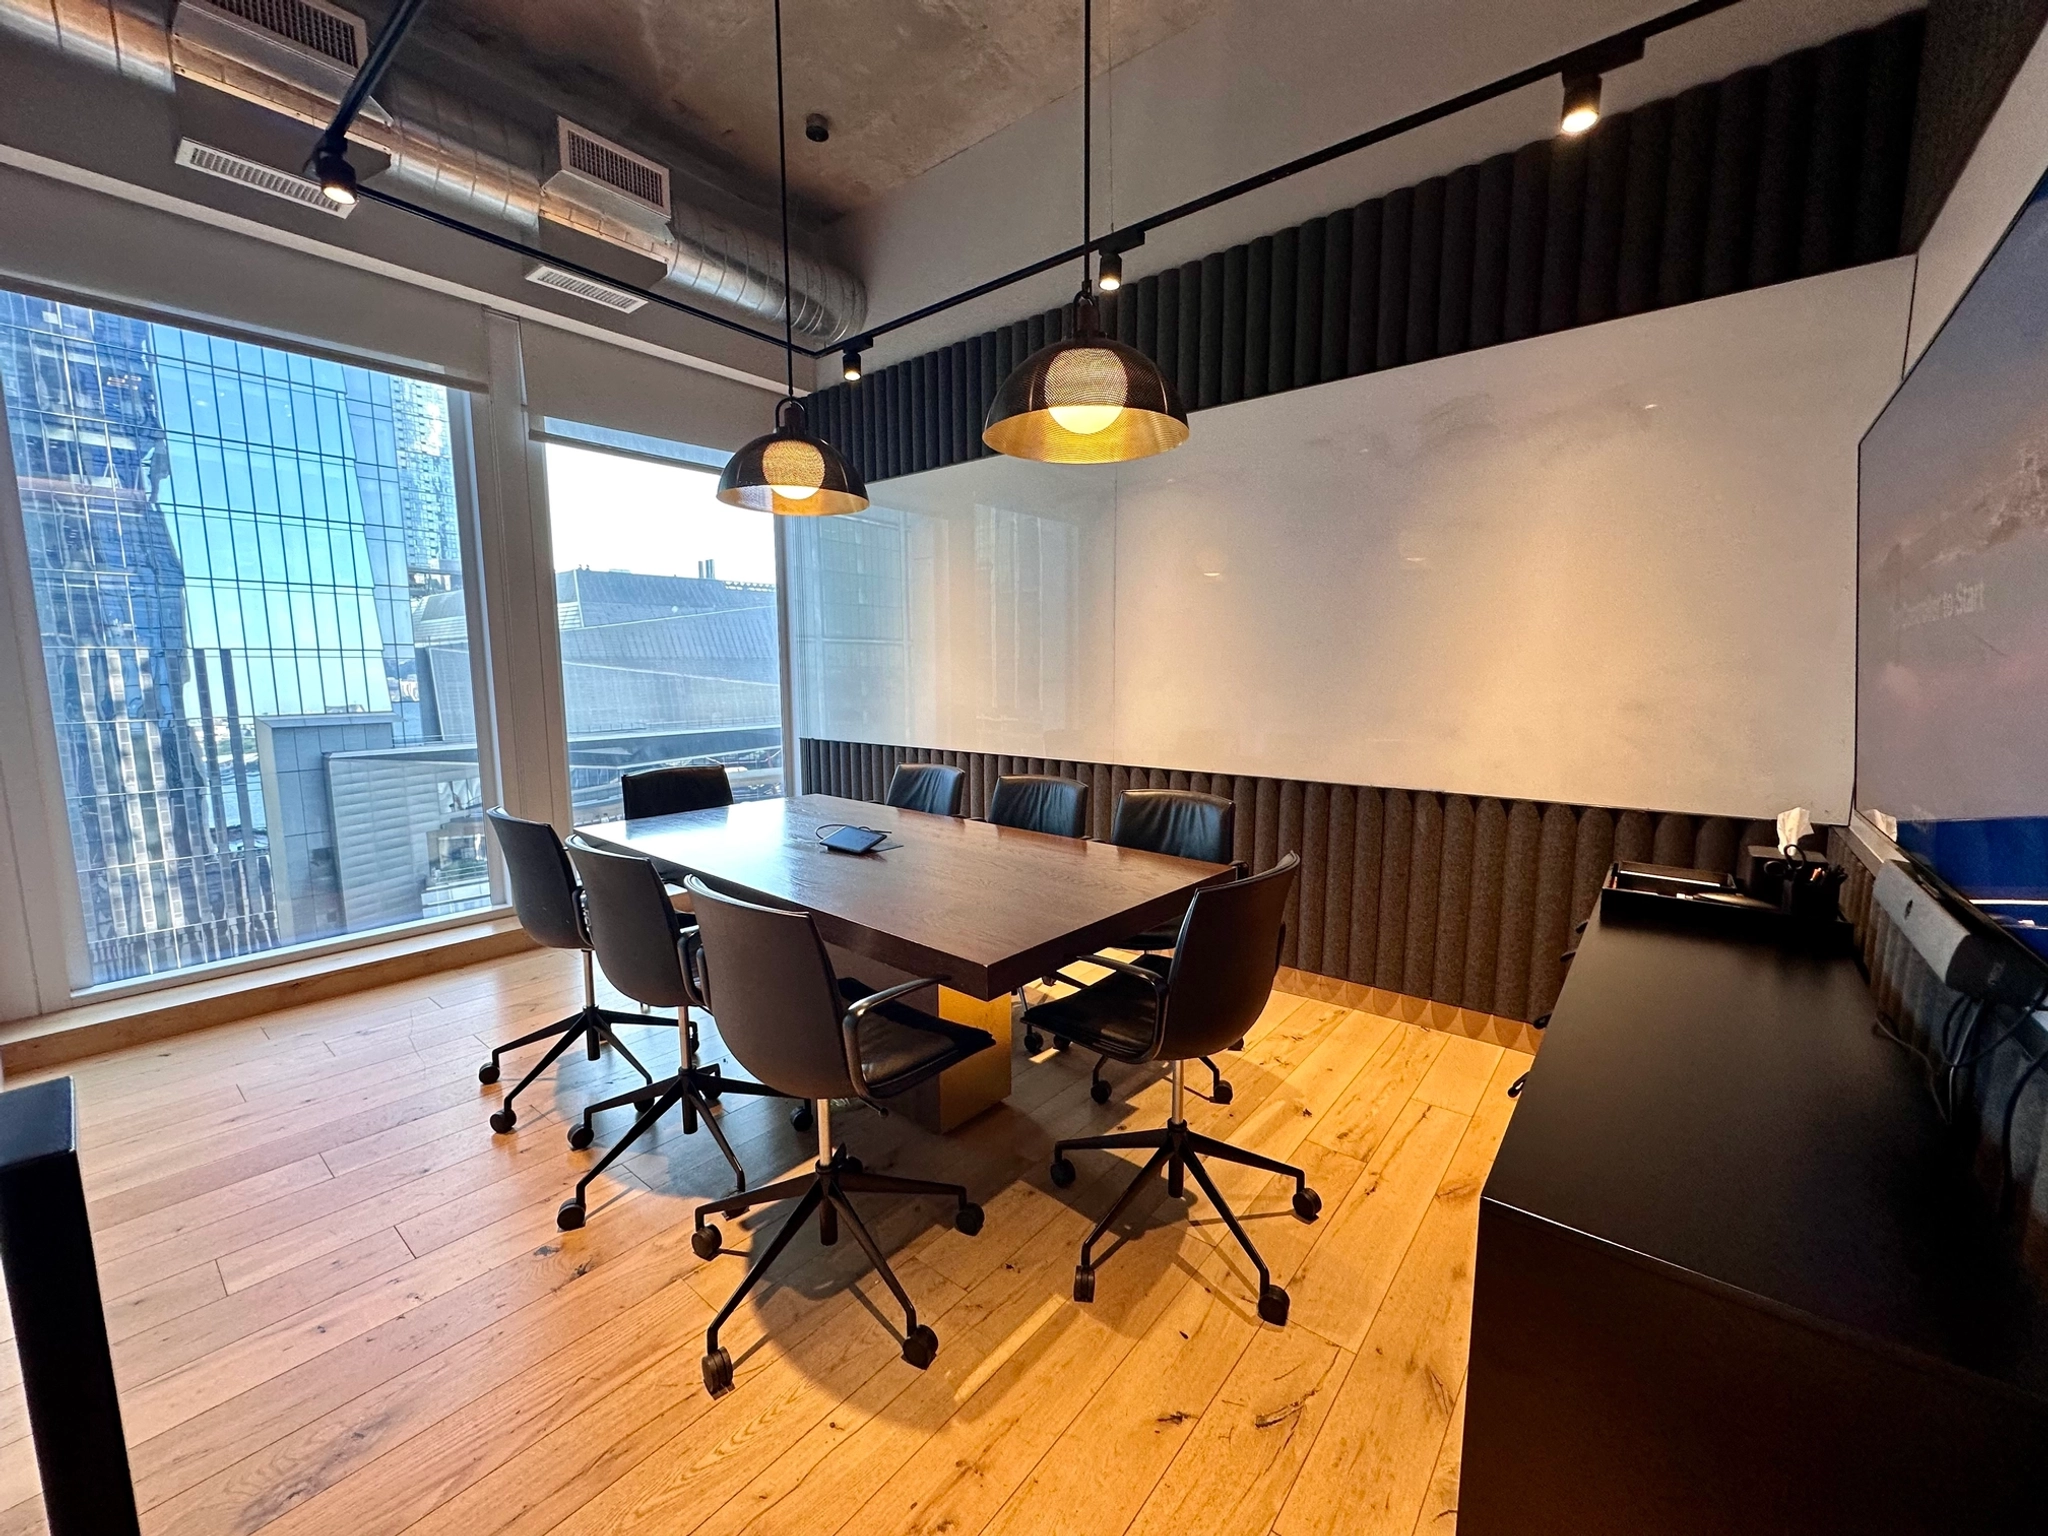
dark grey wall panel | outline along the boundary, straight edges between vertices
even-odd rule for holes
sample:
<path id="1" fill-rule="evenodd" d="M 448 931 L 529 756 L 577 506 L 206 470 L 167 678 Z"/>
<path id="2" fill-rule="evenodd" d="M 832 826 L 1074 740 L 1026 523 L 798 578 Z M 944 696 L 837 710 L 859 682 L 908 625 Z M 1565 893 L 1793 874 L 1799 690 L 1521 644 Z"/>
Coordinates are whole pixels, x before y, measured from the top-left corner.
<path id="1" fill-rule="evenodd" d="M 1184 264 L 1180 269 L 1178 316 L 1176 331 L 1178 348 L 1177 371 L 1172 376 L 1183 403 L 1192 409 L 1199 395 L 1201 366 L 1203 262 L 1196 260 Z"/>
<path id="2" fill-rule="evenodd" d="M 1670 100 L 1649 103 L 1630 114 L 1630 136 L 1615 309 L 1617 315 L 1626 316 L 1654 309 L 1658 304 L 1673 113 Z"/>
<path id="3" fill-rule="evenodd" d="M 1413 855 L 1414 823 L 1413 797 L 1406 790 L 1386 790 L 1381 845 L 1379 900 L 1379 925 L 1371 983 L 1392 990 L 1401 990 L 1405 966 L 1410 862 Z"/>
<path id="4" fill-rule="evenodd" d="M 1347 335 L 1345 369 L 1347 376 L 1372 371 L 1377 364 L 1379 297 L 1382 250 L 1383 200 L 1375 198 L 1352 209 L 1352 240 L 1351 299 Z"/>
<path id="5" fill-rule="evenodd" d="M 1920 244 L 2048 17 L 2048 0 L 1933 0 L 1925 12 L 1925 35 L 1915 96 L 1913 144 L 1909 159 L 1901 240 L 1902 249 L 1914 249 Z"/>
<path id="6" fill-rule="evenodd" d="M 1299 230 L 1290 228 L 1275 233 L 1272 246 L 1271 311 L 1268 323 L 1267 384 L 1270 391 L 1277 392 L 1293 387 L 1296 290 L 1299 277 Z"/>
<path id="7" fill-rule="evenodd" d="M 1578 324 L 1593 324 L 1614 317 L 1626 192 L 1631 115 L 1619 114 L 1602 120 L 1588 135 L 1576 318 Z"/>
<path id="8" fill-rule="evenodd" d="M 1444 842 L 1444 807 L 1436 795 L 1411 796 L 1411 848 L 1408 864 L 1408 901 L 1404 928 L 1400 991 L 1421 996 L 1430 996 L 1434 985 L 1439 894 Z"/>
<path id="9" fill-rule="evenodd" d="M 1222 273 L 1219 402 L 1228 404 L 1240 400 L 1245 396 L 1246 318 L 1249 246 L 1239 245 L 1224 253 Z"/>
<path id="10" fill-rule="evenodd" d="M 1199 322 L 1199 367 L 1195 395 L 1184 403 L 1191 409 L 1205 409 L 1221 403 L 1224 356 L 1226 274 L 1224 252 L 1204 257 L 1200 265 Z"/>
<path id="11" fill-rule="evenodd" d="M 1728 78 L 1720 86 L 1703 253 L 1701 290 L 1704 297 L 1716 297 L 1746 286 L 1768 84 L 1768 70 L 1755 67 Z"/>
<path id="12" fill-rule="evenodd" d="M 1719 99 L 1717 86 L 1710 83 L 1691 88 L 1676 99 L 1673 110 L 1657 300 L 1664 306 L 1690 302 L 1701 296 L 1704 249 Z"/>
<path id="13" fill-rule="evenodd" d="M 1479 164 L 1476 194 L 1472 292 L 1468 343 L 1475 348 L 1497 345 L 1503 338 L 1507 261 L 1515 156 L 1506 152 Z"/>
<path id="14" fill-rule="evenodd" d="M 1418 184 L 1414 189 L 1408 262 L 1408 299 L 1402 360 L 1410 364 L 1437 356 L 1441 266 L 1447 178 L 1435 177 Z"/>
<path id="15" fill-rule="evenodd" d="M 1273 236 L 1264 236 L 1251 242 L 1248 249 L 1246 306 L 1244 398 L 1256 398 L 1268 394 L 1270 387 L 1270 328 L 1273 300 L 1272 278 L 1274 255 Z"/>
<path id="16" fill-rule="evenodd" d="M 1192 411 L 1892 256 L 1896 253 L 1928 133 L 1916 106 L 1935 91 L 1922 67 L 1923 31 L 1954 27 L 1942 14 L 1989 0 L 1938 0 L 1934 23 L 1916 13 L 1605 119 L 1584 139 L 1549 138 L 1237 247 L 1139 278 L 1103 303 L 1104 328 L 1156 360 Z M 1070 320 L 1064 307 L 818 393 L 815 418 L 872 481 L 985 455 L 979 428 L 997 385 L 1027 353 L 1061 336 Z M 2048 10 L 2048 0 L 2020 0 L 2030 14 Z"/>
<path id="17" fill-rule="evenodd" d="M 1467 165 L 1446 178 L 1442 235 L 1439 260 L 1436 354 L 1449 355 L 1465 350 L 1470 342 L 1473 266 L 1479 167 Z"/>
<path id="18" fill-rule="evenodd" d="M 1546 334 L 1576 325 L 1585 212 L 1588 142 L 1584 137 L 1558 139 L 1553 148 L 1549 166 L 1542 274 L 1538 310 L 1538 330 Z"/>
<path id="19" fill-rule="evenodd" d="M 1501 339 L 1510 343 L 1537 333 L 1544 250 L 1545 223 L 1552 141 L 1542 139 L 1515 152 L 1509 211 L 1504 306 Z"/>
<path id="20" fill-rule="evenodd" d="M 1351 210 L 1341 210 L 1326 219 L 1323 264 L 1323 291 L 1320 320 L 1320 358 L 1315 382 L 1326 382 L 1346 375 L 1351 287 L 1353 215 Z"/>
<path id="21" fill-rule="evenodd" d="M 1375 368 L 1382 369 L 1400 366 L 1404 360 L 1407 332 L 1409 267 L 1412 251 L 1414 189 L 1407 188 L 1388 194 L 1382 201 L 1380 274 Z"/>
<path id="22" fill-rule="evenodd" d="M 1807 149 L 1810 141 L 1816 55 L 1813 50 L 1804 50 L 1780 59 L 1768 67 L 1760 144 L 1757 195 L 1753 218 L 1748 282 L 1754 287 L 1782 281 L 1797 275 L 1803 216 Z"/>
<path id="23" fill-rule="evenodd" d="M 1169 267 L 1158 275 L 1158 312 L 1155 348 L 1152 354 L 1162 373 L 1179 388 L 1181 371 L 1182 269 Z"/>
<path id="24" fill-rule="evenodd" d="M 1320 381 L 1321 331 L 1326 233 L 1326 219 L 1314 218 L 1298 227 L 1294 312 L 1291 319 L 1293 330 L 1293 388 L 1304 388 Z"/>
<path id="25" fill-rule="evenodd" d="M 1866 36 L 1852 33 L 1820 47 L 1818 59 L 1800 252 L 1800 275 L 1812 275 L 1834 269 L 1847 261 L 1852 240 L 1862 138 L 1860 111 L 1866 100 Z"/>

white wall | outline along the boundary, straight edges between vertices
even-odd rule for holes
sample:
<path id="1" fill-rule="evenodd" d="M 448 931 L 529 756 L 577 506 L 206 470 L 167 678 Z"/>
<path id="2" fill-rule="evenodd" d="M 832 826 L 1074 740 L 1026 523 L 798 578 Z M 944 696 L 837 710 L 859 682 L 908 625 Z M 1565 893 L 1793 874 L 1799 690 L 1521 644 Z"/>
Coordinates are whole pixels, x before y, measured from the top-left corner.
<path id="1" fill-rule="evenodd" d="M 1664 0 L 1228 0 L 1205 20 L 1121 66 L 1096 86 L 1096 228 L 1136 220 L 1669 10 Z M 869 285 L 871 321 L 880 321 L 1072 245 L 1079 237 L 1080 94 L 1076 91 L 848 216 L 832 231 L 836 249 Z M 1126 265 L 1140 276 L 1554 133 L 1561 87 L 1551 80 L 1161 230 Z M 1618 111 L 1915 8 L 1919 0 L 1751 0 L 1650 42 L 1644 59 L 1608 77 L 1604 105 Z M 1071 296 L 1079 273 L 1064 268 L 884 339 L 869 359 L 876 366 L 1054 306 Z"/>
<path id="2" fill-rule="evenodd" d="M 797 730 L 808 736 L 1755 817 L 1803 803 L 1827 820 L 1847 817 L 1852 768 L 1856 442 L 1898 381 L 1913 280 L 1909 258 L 1198 413 L 1186 448 L 1121 469 L 1068 469 L 993 458 L 884 483 L 865 518 L 791 525 Z"/>

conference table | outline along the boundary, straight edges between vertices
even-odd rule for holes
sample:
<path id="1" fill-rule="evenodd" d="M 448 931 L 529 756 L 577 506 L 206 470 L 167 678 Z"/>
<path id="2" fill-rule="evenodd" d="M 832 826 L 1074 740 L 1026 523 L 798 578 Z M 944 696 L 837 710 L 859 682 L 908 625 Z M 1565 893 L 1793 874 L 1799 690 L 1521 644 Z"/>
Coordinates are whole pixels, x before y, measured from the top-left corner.
<path id="1" fill-rule="evenodd" d="M 910 1002 L 992 1034 L 998 1046 L 959 1064 L 902 1104 L 910 1118 L 929 1129 L 947 1131 L 1006 1097 L 1011 1089 L 1012 993 L 1066 963 L 1177 915 L 1200 887 L 1231 879 L 1231 867 L 832 796 L 800 795 L 664 816 L 593 824 L 577 830 L 591 844 L 646 856 L 672 882 L 694 874 L 715 889 L 762 904 L 809 911 L 839 970 L 877 988 L 920 977 L 943 977 L 936 1001 L 913 993 Z M 818 830 L 837 825 L 863 826 L 889 835 L 879 850 L 862 856 L 824 848 Z"/>

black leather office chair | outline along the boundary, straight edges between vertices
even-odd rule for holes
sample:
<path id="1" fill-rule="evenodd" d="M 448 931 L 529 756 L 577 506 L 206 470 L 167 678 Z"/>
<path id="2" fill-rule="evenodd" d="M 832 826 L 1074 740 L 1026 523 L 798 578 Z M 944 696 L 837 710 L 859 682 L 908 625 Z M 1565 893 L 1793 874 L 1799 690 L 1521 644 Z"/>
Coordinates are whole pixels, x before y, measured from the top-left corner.
<path id="1" fill-rule="evenodd" d="M 885 800 L 892 807 L 957 817 L 962 814 L 965 794 L 965 775 L 963 770 L 940 764 L 901 764 L 894 770 Z"/>
<path id="2" fill-rule="evenodd" d="M 738 1188 L 745 1189 L 745 1172 L 709 1105 L 725 1093 L 791 1097 L 763 1085 L 724 1077 L 719 1067 L 697 1064 L 698 1030 L 688 1011 L 706 1006 L 694 957 L 699 934 L 690 920 L 673 909 L 656 866 L 647 858 L 599 850 L 572 838 L 567 851 L 584 886 L 588 924 L 593 946 L 609 980 L 624 994 L 652 1006 L 677 1008 L 683 1059 L 677 1074 L 647 1087 L 589 1104 L 567 1135 L 572 1149 L 586 1149 L 594 1140 L 593 1116 L 629 1104 L 639 1112 L 632 1128 L 579 1179 L 573 1194 L 557 1211 L 558 1228 L 572 1230 L 585 1224 L 587 1187 L 673 1107 L 680 1105 L 686 1135 L 705 1125 L 732 1168 Z M 790 1117 L 798 1130 L 809 1129 L 811 1110 L 802 1102 Z"/>
<path id="3" fill-rule="evenodd" d="M 1056 776 L 1036 775 L 1000 776 L 992 793 L 987 820 L 994 824 L 1078 839 L 1087 836 L 1090 789 L 1086 784 Z"/>
<path id="4" fill-rule="evenodd" d="M 1120 794 L 1114 811 L 1110 841 L 1115 845 L 1211 863 L 1232 863 L 1235 803 L 1225 798 L 1179 790 L 1127 790 Z M 1119 941 L 1114 948 L 1144 951 L 1171 951 L 1187 915 L 1185 908 L 1173 918 Z M 1211 1075 L 1210 1098 L 1219 1103 L 1230 1103 L 1233 1090 L 1213 1059 L 1202 1058 Z M 1098 1104 L 1107 1102 L 1111 1091 L 1102 1076 L 1103 1060 L 1099 1058 L 1091 1075 L 1091 1095 Z M 1026 1049 L 1034 1054 L 1044 1048 L 1044 1035 L 1029 1023 L 1027 1014 Z M 1064 1050 L 1070 1042 L 1055 1032 L 1055 1043 Z"/>
<path id="5" fill-rule="evenodd" d="M 1279 963 L 1285 906 L 1299 868 L 1299 858 L 1291 853 L 1270 871 L 1196 894 L 1170 960 L 1149 954 L 1138 964 L 1097 957 L 1113 974 L 1075 994 L 1036 1006 L 1028 1017 L 1121 1060 L 1171 1062 L 1172 1108 L 1164 1129 L 1063 1140 L 1055 1144 L 1050 1173 L 1055 1184 L 1069 1187 L 1077 1174 L 1068 1154 L 1087 1149 L 1152 1149 L 1152 1156 L 1083 1242 L 1073 1290 L 1077 1302 L 1094 1299 L 1094 1248 L 1155 1173 L 1165 1170 L 1170 1195 L 1181 1197 L 1185 1173 L 1191 1172 L 1259 1273 L 1258 1315 L 1274 1324 L 1285 1324 L 1290 1301 L 1201 1163 L 1205 1155 L 1294 1179 L 1293 1214 L 1305 1221 L 1315 1221 L 1322 1204 L 1300 1169 L 1192 1132 L 1184 1119 L 1183 1065 L 1240 1040 L 1266 1004 Z"/>
<path id="6" fill-rule="evenodd" d="M 581 952 L 585 1002 L 580 1012 L 494 1048 L 477 1073 L 481 1084 L 499 1082 L 502 1054 L 554 1036 L 554 1043 L 540 1060 L 504 1097 L 489 1119 L 494 1132 L 511 1133 L 518 1121 L 513 1101 L 574 1044 L 584 1043 L 589 1060 L 599 1060 L 601 1047 L 609 1043 L 650 1083 L 652 1075 L 613 1034 L 612 1025 L 626 1023 L 641 1025 L 653 1022 L 643 1016 L 599 1008 L 595 995 L 591 940 L 586 921 L 584 897 L 558 835 L 548 823 L 514 817 L 499 807 L 486 811 L 504 859 L 514 912 L 529 935 L 544 946 Z"/>
<path id="7" fill-rule="evenodd" d="M 720 765 L 666 767 L 622 774 L 620 783 L 625 818 L 631 820 L 733 805 L 734 799 L 727 770 Z"/>
<path id="8" fill-rule="evenodd" d="M 693 877 L 685 882 L 699 916 L 710 995 L 723 1038 L 737 1060 L 767 1084 L 814 1101 L 819 1151 L 812 1172 L 699 1207 L 692 1247 L 707 1260 L 722 1251 L 722 1236 L 708 1216 L 734 1216 L 762 1204 L 790 1199 L 798 1202 L 708 1328 L 702 1377 L 714 1398 L 732 1387 L 733 1362 L 718 1340 L 720 1329 L 814 1211 L 823 1243 L 835 1242 L 842 1218 L 904 1311 L 903 1359 L 923 1370 L 937 1354 L 936 1334 L 917 1320 L 914 1305 L 849 1199 L 853 1193 L 932 1195 L 955 1201 L 955 1227 L 970 1235 L 980 1231 L 984 1215 L 962 1186 L 867 1173 L 845 1147 L 833 1144 L 830 1110 L 834 1098 L 857 1098 L 879 1106 L 994 1043 L 990 1035 L 917 1010 L 898 1000 L 938 979 L 924 978 L 877 991 L 836 975 L 809 913 L 756 906 L 718 894 Z"/>

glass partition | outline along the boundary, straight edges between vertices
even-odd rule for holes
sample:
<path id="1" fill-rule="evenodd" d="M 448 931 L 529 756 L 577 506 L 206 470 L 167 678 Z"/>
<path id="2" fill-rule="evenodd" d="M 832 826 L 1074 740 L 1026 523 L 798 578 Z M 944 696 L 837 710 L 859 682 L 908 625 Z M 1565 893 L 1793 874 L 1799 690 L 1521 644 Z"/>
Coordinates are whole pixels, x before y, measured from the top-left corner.
<path id="1" fill-rule="evenodd" d="M 33 296 L 0 291 L 0 369 L 78 886 L 89 981 L 106 984 L 489 905 L 447 391 L 436 385 Z"/>

